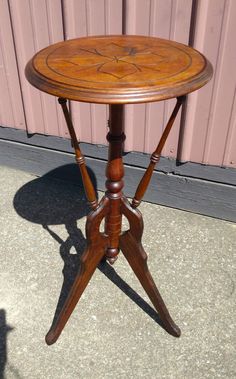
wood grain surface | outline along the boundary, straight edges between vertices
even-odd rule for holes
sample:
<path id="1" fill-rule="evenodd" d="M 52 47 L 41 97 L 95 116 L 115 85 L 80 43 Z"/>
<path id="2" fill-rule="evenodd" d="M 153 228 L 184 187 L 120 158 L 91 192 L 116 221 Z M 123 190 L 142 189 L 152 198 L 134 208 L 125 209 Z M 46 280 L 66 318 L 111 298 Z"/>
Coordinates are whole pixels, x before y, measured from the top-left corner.
<path id="1" fill-rule="evenodd" d="M 26 76 L 30 83 L 42 91 L 61 97 L 80 101 L 111 104 L 118 103 L 131 103 L 155 101 L 180 96 L 193 91 L 201 87 L 209 81 L 212 75 L 212 67 L 205 57 L 197 51 L 185 45 L 176 42 L 153 37 L 120 35 L 122 36 L 101 36 L 80 38 L 54 44 L 38 52 L 26 66 Z"/>

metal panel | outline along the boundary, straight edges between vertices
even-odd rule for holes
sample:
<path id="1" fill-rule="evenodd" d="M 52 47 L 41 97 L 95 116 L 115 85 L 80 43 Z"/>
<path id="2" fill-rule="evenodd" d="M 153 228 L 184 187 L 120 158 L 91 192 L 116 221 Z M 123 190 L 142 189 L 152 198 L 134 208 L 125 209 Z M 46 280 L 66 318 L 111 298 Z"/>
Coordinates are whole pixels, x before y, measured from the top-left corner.
<path id="1" fill-rule="evenodd" d="M 22 129 L 26 128 L 23 106 L 20 87 L 18 77 L 17 65 L 14 46 L 14 42 L 12 34 L 11 23 L 9 9 L 7 0 L 0 0 L 0 86 L 1 90 L 0 109 L 0 125 Z"/>
<path id="2" fill-rule="evenodd" d="M 191 14 L 192 5 L 192 1 L 178 0 L 125 0 L 125 34 L 134 34 L 149 35 L 169 39 L 188 44 Z M 127 137 L 125 147 L 127 151 L 136 150 L 134 151 L 152 152 L 156 146 L 162 131 L 175 104 L 175 100 L 171 100 L 166 102 L 126 106 L 126 133 Z M 164 150 L 162 154 L 172 157 L 176 157 L 178 142 L 180 119 L 180 114 L 171 132 Z"/>
<path id="3" fill-rule="evenodd" d="M 199 91 L 189 96 L 183 140 L 183 146 L 180 158 L 187 161 L 201 162 L 205 164 L 223 165 L 232 167 L 236 167 L 236 157 L 235 146 L 236 138 L 235 129 L 236 125 L 235 120 L 236 113 L 235 108 L 235 96 L 236 76 L 235 72 L 236 62 L 235 36 L 236 32 L 236 2 L 233 0 L 202 0 L 197 2 L 195 31 L 194 36 L 194 47 L 200 50 L 209 58 L 213 65 L 215 71 L 213 80 L 205 87 Z"/>

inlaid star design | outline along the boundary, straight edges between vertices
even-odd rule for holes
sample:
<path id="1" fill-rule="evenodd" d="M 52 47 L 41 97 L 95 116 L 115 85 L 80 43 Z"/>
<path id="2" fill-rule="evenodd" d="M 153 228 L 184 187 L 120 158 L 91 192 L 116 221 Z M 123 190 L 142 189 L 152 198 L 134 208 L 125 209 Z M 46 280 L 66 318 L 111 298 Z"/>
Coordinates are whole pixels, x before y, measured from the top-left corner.
<path id="1" fill-rule="evenodd" d="M 117 79 L 122 79 L 130 75 L 143 71 L 143 69 L 147 70 L 160 71 L 159 66 L 167 60 L 167 58 L 151 51 L 152 50 L 148 46 L 141 48 L 126 46 L 121 46 L 115 43 L 111 43 L 102 47 L 86 49 L 82 47 L 78 49 L 78 52 L 74 53 L 66 62 L 76 66 L 77 73 L 85 71 L 89 74 L 89 71 L 109 75 Z"/>

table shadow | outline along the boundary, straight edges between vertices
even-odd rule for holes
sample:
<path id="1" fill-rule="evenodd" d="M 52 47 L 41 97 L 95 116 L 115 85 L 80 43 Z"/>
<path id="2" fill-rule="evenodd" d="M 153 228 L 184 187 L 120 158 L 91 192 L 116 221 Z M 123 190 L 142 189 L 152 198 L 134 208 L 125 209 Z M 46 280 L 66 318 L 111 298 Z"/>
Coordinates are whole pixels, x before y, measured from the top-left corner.
<path id="1" fill-rule="evenodd" d="M 14 329 L 9 325 L 7 325 L 6 316 L 6 312 L 4 309 L 0 309 L 0 379 L 4 379 L 4 373 L 7 362 L 7 337 L 8 333 Z"/>
<path id="2" fill-rule="evenodd" d="M 87 203 L 82 185 L 82 180 L 78 168 L 75 164 L 69 164 L 58 168 L 37 179 L 27 183 L 19 189 L 15 195 L 13 202 L 15 210 L 20 216 L 29 221 L 41 225 L 59 245 L 59 252 L 64 264 L 63 271 L 63 281 L 53 321 L 54 323 L 63 306 L 80 266 L 80 258 L 86 246 L 86 240 L 82 232 L 77 226 L 77 220 L 85 216 L 89 213 L 90 209 Z M 156 311 L 121 278 L 112 266 L 106 262 L 101 261 L 97 268 L 135 303 L 156 322 L 163 327 L 162 323 Z M 53 225 L 58 225 L 63 223 L 69 235 L 65 241 L 50 227 Z M 88 171 L 97 193 L 96 179 L 92 170 L 88 166 Z M 67 179 L 67 181 L 60 179 L 62 178 Z"/>

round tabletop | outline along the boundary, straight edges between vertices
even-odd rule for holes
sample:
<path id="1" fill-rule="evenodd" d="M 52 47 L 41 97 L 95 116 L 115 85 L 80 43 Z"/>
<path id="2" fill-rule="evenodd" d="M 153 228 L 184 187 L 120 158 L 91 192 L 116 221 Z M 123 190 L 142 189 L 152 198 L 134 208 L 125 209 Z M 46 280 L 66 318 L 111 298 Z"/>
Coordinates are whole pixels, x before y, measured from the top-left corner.
<path id="1" fill-rule="evenodd" d="M 157 101 L 184 95 L 201 87 L 209 81 L 212 75 L 212 66 L 202 54 L 190 47 L 173 41 L 153 37 L 121 35 L 117 36 L 99 36 L 78 38 L 54 44 L 40 51 L 28 62 L 25 72 L 27 78 L 32 85 L 43 91 L 59 97 L 86 102 L 111 104 L 134 103 Z"/>

